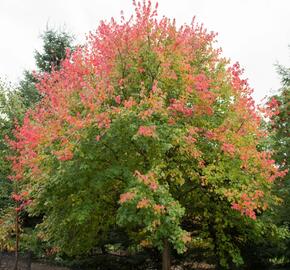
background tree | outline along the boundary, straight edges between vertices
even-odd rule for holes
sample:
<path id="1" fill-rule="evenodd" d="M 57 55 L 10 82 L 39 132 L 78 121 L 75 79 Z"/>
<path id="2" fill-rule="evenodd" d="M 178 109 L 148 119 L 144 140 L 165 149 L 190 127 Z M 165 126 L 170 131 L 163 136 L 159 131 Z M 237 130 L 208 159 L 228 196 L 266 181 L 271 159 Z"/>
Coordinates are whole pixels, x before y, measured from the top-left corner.
<path id="1" fill-rule="evenodd" d="M 53 70 L 60 70 L 62 60 L 66 57 L 67 53 L 73 50 L 74 48 L 72 44 L 74 39 L 72 35 L 64 31 L 48 29 L 41 35 L 41 37 L 43 44 L 42 51 L 35 51 L 34 57 L 37 69 L 36 68 L 36 73 L 49 73 Z M 31 107 L 40 100 L 41 96 L 36 89 L 35 85 L 37 82 L 37 80 L 31 71 L 24 71 L 24 79 L 19 82 L 19 91 L 22 97 L 24 103 L 27 108 Z"/>
<path id="2" fill-rule="evenodd" d="M 273 121 L 270 127 L 270 130 L 275 132 L 272 137 L 274 143 L 273 148 L 275 152 L 274 157 L 278 164 L 284 169 L 289 169 L 290 147 L 290 140 L 289 136 L 290 128 L 290 118 L 289 114 L 290 108 L 289 109 L 290 91 L 290 69 L 284 67 L 280 65 L 277 65 L 277 71 L 281 77 L 281 81 L 282 87 L 279 92 L 279 94 L 273 96 L 269 101 L 269 106 L 272 103 L 277 103 L 279 113 L 273 117 Z M 288 183 L 290 179 L 289 178 L 289 171 L 286 178 L 285 176 L 284 182 Z"/>
<path id="3" fill-rule="evenodd" d="M 264 124 L 264 128 L 268 129 L 269 134 L 259 146 L 259 148 L 273 151 L 273 157 L 277 165 L 283 170 L 288 170 L 284 177 L 276 180 L 273 190 L 273 193 L 279 198 L 275 204 L 270 205 L 269 211 L 261 215 L 259 224 L 262 237 L 255 237 L 248 240 L 244 248 L 244 257 L 250 266 L 249 269 L 268 269 L 274 263 L 282 267 L 289 264 L 289 177 L 289 151 L 290 147 L 289 142 L 289 100 L 290 70 L 277 64 L 277 70 L 281 77 L 281 83 L 282 87 L 278 93 L 268 98 L 267 105 L 269 110 L 275 111 L 269 119 Z"/>
<path id="4" fill-rule="evenodd" d="M 290 219 L 289 215 L 290 201 L 290 175 L 289 171 L 290 167 L 290 136 L 289 138 L 290 130 L 290 102 L 290 69 L 277 64 L 277 70 L 281 78 L 281 82 L 282 86 L 279 93 L 269 98 L 268 105 L 270 108 L 276 105 L 279 113 L 273 116 L 271 121 L 268 126 L 268 128 L 271 133 L 270 142 L 270 146 L 274 153 L 274 157 L 277 163 L 284 170 L 288 170 L 286 176 L 278 181 L 275 188 L 276 193 L 282 200 L 279 206 L 275 208 L 272 218 L 278 226 L 285 226 L 290 232 Z M 289 238 L 283 243 L 287 245 L 280 252 L 280 257 L 284 257 L 283 263 L 290 263 L 290 254 L 289 252 L 290 242 Z"/>
<path id="5" fill-rule="evenodd" d="M 15 183 L 13 188 L 13 183 L 7 178 L 11 173 L 10 163 L 6 158 L 12 154 L 7 143 L 7 138 L 13 139 L 13 130 L 17 124 L 21 124 L 26 111 L 37 103 L 42 97 L 36 89 L 35 85 L 38 81 L 32 73 L 33 72 L 25 71 L 24 75 L 24 79 L 19 82 L 19 86 L 13 87 L 3 82 L 0 85 L 0 125 L 1 130 L 0 141 L 0 153 L 1 157 L 0 162 L 0 221 L 1 225 L 0 236 L 0 249 L 12 249 L 12 242 L 11 235 L 15 234 L 14 225 L 14 212 L 12 194 L 13 189 L 15 190 Z M 71 35 L 65 32 L 53 30 L 46 30 L 41 37 L 43 41 L 43 52 L 35 51 L 35 59 L 37 68 L 36 73 L 40 73 L 51 72 L 53 68 L 56 70 L 60 68 L 61 62 L 65 57 L 68 49 L 71 50 L 73 49 L 72 43 L 73 39 Z"/>
<path id="6" fill-rule="evenodd" d="M 20 96 L 11 85 L 0 81 L 0 225 L 0 249 L 12 249 L 13 243 L 10 235 L 15 233 L 14 226 L 14 213 L 13 202 L 11 195 L 13 190 L 13 186 L 11 182 L 8 177 L 11 173 L 11 166 L 7 159 L 8 156 L 12 154 L 8 143 L 6 139 L 12 136 L 12 130 L 14 129 L 16 122 L 14 121 L 20 120 L 23 116 L 25 112 L 25 107 L 24 107 Z"/>

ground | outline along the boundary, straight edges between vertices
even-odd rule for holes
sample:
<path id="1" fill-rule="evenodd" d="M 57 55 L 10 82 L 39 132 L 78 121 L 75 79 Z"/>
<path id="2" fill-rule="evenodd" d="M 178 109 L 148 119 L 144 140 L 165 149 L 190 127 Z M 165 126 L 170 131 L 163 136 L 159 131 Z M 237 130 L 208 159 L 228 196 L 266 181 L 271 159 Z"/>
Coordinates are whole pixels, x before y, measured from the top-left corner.
<path id="1" fill-rule="evenodd" d="M 60 267 L 44 264 L 43 263 L 31 262 L 30 255 L 25 255 L 27 256 L 21 256 L 20 260 L 19 261 L 19 269 L 17 270 L 69 270 L 68 268 Z M 14 263 L 15 259 L 14 254 L 2 253 L 0 253 L 0 270 L 13 270 L 14 268 Z"/>

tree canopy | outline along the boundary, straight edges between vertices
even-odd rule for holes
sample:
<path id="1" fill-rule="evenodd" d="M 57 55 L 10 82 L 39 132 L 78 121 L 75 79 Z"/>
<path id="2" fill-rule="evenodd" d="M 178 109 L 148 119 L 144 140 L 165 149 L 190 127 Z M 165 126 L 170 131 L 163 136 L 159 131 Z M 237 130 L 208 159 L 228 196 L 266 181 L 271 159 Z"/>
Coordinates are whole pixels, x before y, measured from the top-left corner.
<path id="1" fill-rule="evenodd" d="M 270 151 L 260 151 L 258 145 L 266 135 L 266 131 L 260 128 L 262 113 L 270 117 L 276 113 L 274 103 L 268 111 L 259 111 L 251 96 L 252 90 L 242 77 L 242 71 L 238 63 L 231 65 L 214 45 L 216 35 L 195 22 L 178 28 L 175 21 L 164 17 L 158 20 L 156 8 L 152 8 L 149 0 L 142 3 L 135 3 L 135 13 L 128 21 L 122 16 L 120 21 L 102 22 L 95 33 L 91 33 L 86 44 L 78 48 L 62 62 L 61 69 L 38 75 L 37 88 L 43 98 L 35 107 L 26 113 L 22 126 L 18 126 L 10 144 L 17 153 L 12 159 L 14 173 L 11 178 L 21 184 L 21 191 L 15 195 L 33 216 L 42 214 L 44 218 L 39 227 L 41 237 L 52 242 L 56 248 L 70 254 L 76 254 L 88 252 L 107 235 L 111 227 L 117 225 L 124 228 L 139 247 L 156 247 L 164 251 L 169 243 L 179 254 L 207 239 L 218 256 L 221 267 L 228 267 L 230 261 L 238 265 L 243 263 L 239 248 L 239 236 L 233 232 L 239 222 L 251 223 L 276 199 L 271 193 L 272 182 L 286 173 L 275 164 Z"/>
<path id="2" fill-rule="evenodd" d="M 13 249 L 14 244 L 13 238 L 15 233 L 14 231 L 15 209 L 13 208 L 15 196 L 11 195 L 18 185 L 15 181 L 14 184 L 7 178 L 11 173 L 11 165 L 8 158 L 12 153 L 8 143 L 7 138 L 13 139 L 13 130 L 17 125 L 21 125 L 26 111 L 34 106 L 40 101 L 41 97 L 35 86 L 37 80 L 31 71 L 24 71 L 24 78 L 20 81 L 18 85 L 11 85 L 1 81 L 0 86 L 0 170 L 0 249 Z M 57 70 L 61 67 L 61 62 L 65 57 L 68 50 L 73 50 L 71 35 L 62 31 L 54 30 L 50 29 L 45 31 L 41 37 L 43 42 L 43 51 L 39 52 L 35 51 L 35 58 L 37 70 L 34 72 L 42 74 L 45 72 L 49 72 L 53 69 Z M 47 68 L 44 68 L 44 63 L 46 63 Z M 49 70 L 49 61 L 51 61 Z"/>

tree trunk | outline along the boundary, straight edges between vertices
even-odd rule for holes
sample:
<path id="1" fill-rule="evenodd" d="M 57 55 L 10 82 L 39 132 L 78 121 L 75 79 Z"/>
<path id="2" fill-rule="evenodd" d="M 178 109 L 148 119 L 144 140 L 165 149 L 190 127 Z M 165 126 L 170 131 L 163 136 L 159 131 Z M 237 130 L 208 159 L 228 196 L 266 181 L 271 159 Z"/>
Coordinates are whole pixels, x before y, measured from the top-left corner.
<path id="1" fill-rule="evenodd" d="M 18 250 L 19 252 L 19 215 L 17 210 L 16 209 L 15 225 L 16 240 L 15 247 L 15 259 L 14 270 L 18 270 L 19 253 Z"/>
<path id="2" fill-rule="evenodd" d="M 223 269 L 220 263 L 220 256 L 218 250 L 217 238 L 216 235 L 217 233 L 215 229 L 215 225 L 214 222 L 209 222 L 209 231 L 210 235 L 213 240 L 214 248 L 214 254 L 216 262 L 215 264 L 215 268 L 216 270 L 220 270 Z"/>
<path id="3" fill-rule="evenodd" d="M 170 247 L 169 243 L 167 239 L 166 238 L 163 242 L 163 246 L 162 259 L 162 270 L 169 270 L 171 269 L 170 252 Z"/>

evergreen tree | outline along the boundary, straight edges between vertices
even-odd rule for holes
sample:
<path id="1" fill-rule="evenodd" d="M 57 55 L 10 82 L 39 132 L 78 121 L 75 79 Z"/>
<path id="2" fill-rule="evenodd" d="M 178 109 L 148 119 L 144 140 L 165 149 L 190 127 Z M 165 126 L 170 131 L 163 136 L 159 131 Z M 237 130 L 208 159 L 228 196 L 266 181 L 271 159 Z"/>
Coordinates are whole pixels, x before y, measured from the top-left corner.
<path id="1" fill-rule="evenodd" d="M 281 169 L 289 171 L 286 176 L 278 181 L 276 185 L 276 190 L 277 194 L 281 197 L 282 201 L 280 206 L 276 210 L 274 218 L 276 223 L 280 226 L 286 226 L 290 232 L 290 172 L 289 174 L 290 168 L 290 69 L 277 64 L 277 70 L 281 77 L 281 82 L 282 86 L 278 94 L 275 95 L 269 99 L 269 104 L 275 103 L 279 110 L 279 114 L 273 116 L 272 121 L 269 125 L 269 129 L 272 133 L 271 141 L 272 143 L 271 145 L 274 152 L 274 157 L 277 163 L 280 164 Z M 286 248 L 283 255 L 287 258 L 286 262 L 290 263 L 290 240 L 288 239 L 286 244 Z"/>
<path id="2" fill-rule="evenodd" d="M 43 48 L 41 52 L 36 50 L 34 56 L 37 69 L 35 73 L 49 73 L 53 70 L 60 70 L 62 61 L 66 56 L 67 50 L 72 51 L 74 48 L 72 44 L 73 40 L 73 36 L 67 33 L 67 32 L 48 29 L 41 36 L 43 43 Z M 37 83 L 37 80 L 31 71 L 24 71 L 24 79 L 20 81 L 19 86 L 19 90 L 21 94 L 22 99 L 26 107 L 28 108 L 32 106 L 40 100 L 41 96 L 35 87 L 35 83 Z"/>

